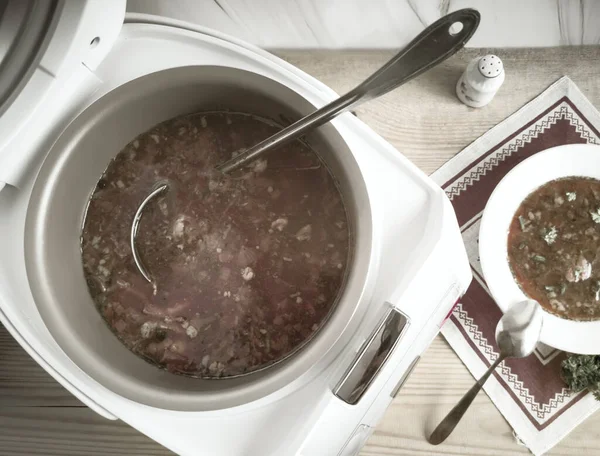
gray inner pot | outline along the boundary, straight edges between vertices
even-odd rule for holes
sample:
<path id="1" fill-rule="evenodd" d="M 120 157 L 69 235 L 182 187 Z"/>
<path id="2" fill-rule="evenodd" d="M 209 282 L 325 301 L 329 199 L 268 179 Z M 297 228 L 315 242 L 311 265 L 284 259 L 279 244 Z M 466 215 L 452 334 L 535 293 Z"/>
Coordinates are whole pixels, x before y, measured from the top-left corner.
<path id="1" fill-rule="evenodd" d="M 371 211 L 364 181 L 359 168 L 343 139 L 332 125 L 325 125 L 307 138 L 336 177 L 343 195 L 354 240 L 353 256 L 345 285 L 336 308 L 326 324 L 310 342 L 291 357 L 267 369 L 238 378 L 205 380 L 175 375 L 159 369 L 134 355 L 113 334 L 95 308 L 84 279 L 79 241 L 87 202 L 99 178 L 112 158 L 133 138 L 159 123 L 177 116 L 202 111 L 222 109 L 252 113 L 274 119 L 286 118 L 295 119 L 316 109 L 301 96 L 283 85 L 257 74 L 232 68 L 211 66 L 190 66 L 176 68 L 150 74 L 123 85 L 99 99 L 74 120 L 51 149 L 36 179 L 27 215 L 25 238 L 26 266 L 32 293 L 44 322 L 60 347 L 78 367 L 103 386 L 128 399 L 151 406 L 173 410 L 192 411 L 224 409 L 264 397 L 299 378 L 311 368 L 323 369 L 319 362 L 329 350 L 342 350 L 340 335 L 353 333 L 367 302 L 363 295 L 371 253 Z"/>

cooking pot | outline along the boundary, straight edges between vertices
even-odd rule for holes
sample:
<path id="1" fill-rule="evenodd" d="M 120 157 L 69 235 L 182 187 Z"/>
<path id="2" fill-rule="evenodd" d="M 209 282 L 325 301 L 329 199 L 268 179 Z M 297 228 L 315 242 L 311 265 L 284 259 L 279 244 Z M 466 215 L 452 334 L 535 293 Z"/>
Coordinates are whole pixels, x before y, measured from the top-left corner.
<path id="1" fill-rule="evenodd" d="M 353 247 L 345 283 L 335 308 L 325 324 L 309 342 L 292 356 L 266 369 L 237 378 L 201 379 L 180 376 L 161 370 L 137 357 L 120 342 L 103 320 L 90 296 L 83 272 L 80 245 L 81 228 L 89 199 L 99 178 L 113 157 L 132 139 L 159 123 L 180 115 L 203 111 L 226 110 L 250 113 L 277 120 L 293 121 L 313 111 L 315 107 L 296 92 L 264 76 L 231 67 L 207 66 L 185 66 L 154 72 L 129 82 L 108 93 L 88 107 L 66 128 L 49 152 L 36 179 L 27 213 L 25 231 L 25 259 L 28 278 L 35 301 L 46 326 L 63 351 L 85 373 L 110 390 L 133 401 L 159 408 L 186 411 L 202 411 L 234 407 L 266 396 L 307 375 L 316 375 L 326 367 L 325 356 L 339 353 L 360 322 L 368 304 L 368 297 L 363 296 L 370 270 L 373 223 L 366 186 L 360 169 L 350 149 L 333 124 L 325 125 L 307 136 L 307 140 L 338 181 L 347 212 Z"/>

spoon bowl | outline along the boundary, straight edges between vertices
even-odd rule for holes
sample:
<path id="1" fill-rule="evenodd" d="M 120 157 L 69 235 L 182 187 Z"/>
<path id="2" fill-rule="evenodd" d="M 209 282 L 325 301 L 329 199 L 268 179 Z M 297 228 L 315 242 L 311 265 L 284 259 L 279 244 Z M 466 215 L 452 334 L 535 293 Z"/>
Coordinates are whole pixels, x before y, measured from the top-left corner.
<path id="1" fill-rule="evenodd" d="M 496 339 L 500 352 L 501 356 L 519 358 L 529 356 L 534 350 L 539 340 L 541 331 L 543 324 L 543 312 L 539 304 L 533 300 L 525 300 L 510 307 L 498 323 L 496 330 Z"/>

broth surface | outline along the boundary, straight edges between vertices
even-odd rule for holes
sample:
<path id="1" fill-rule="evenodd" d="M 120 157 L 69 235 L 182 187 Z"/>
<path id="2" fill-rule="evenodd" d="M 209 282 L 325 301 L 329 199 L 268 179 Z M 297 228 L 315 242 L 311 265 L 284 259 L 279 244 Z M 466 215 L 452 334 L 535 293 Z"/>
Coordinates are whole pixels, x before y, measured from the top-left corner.
<path id="1" fill-rule="evenodd" d="M 94 302 L 110 328 L 130 350 L 160 367 L 179 374 L 207 378 L 234 376 L 261 369 L 292 354 L 316 333 L 333 310 L 345 276 L 350 249 L 350 237 L 345 209 L 336 183 L 315 152 L 297 140 L 227 177 L 214 170 L 214 166 L 232 157 L 232 152 L 252 146 L 280 129 L 270 121 L 242 113 L 213 112 L 190 115 L 166 121 L 133 140 L 110 163 L 93 192 L 86 215 L 81 240 L 84 273 Z M 147 204 L 139 226 L 137 248 L 157 287 L 145 281 L 135 265 L 129 243 L 132 220 L 141 202 L 159 183 L 167 181 L 170 189 Z"/>
<path id="2" fill-rule="evenodd" d="M 549 182 L 531 193 L 522 203 L 515 214 L 510 226 L 508 238 L 508 258 L 513 275 L 524 292 L 533 299 L 537 300 L 545 309 L 561 317 L 576 320 L 600 320 L 600 181 L 581 177 L 570 177 Z"/>

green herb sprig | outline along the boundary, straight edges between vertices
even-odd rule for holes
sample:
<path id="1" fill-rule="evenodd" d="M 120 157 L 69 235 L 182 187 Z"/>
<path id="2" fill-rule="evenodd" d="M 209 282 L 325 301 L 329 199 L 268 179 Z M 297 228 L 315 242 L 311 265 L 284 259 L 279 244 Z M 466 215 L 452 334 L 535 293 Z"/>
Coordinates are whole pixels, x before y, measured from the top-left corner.
<path id="1" fill-rule="evenodd" d="M 587 389 L 594 394 L 595 399 L 600 401 L 600 355 L 581 355 L 569 354 L 566 359 L 562 362 L 561 369 L 562 378 L 573 392 L 579 392 Z"/>

